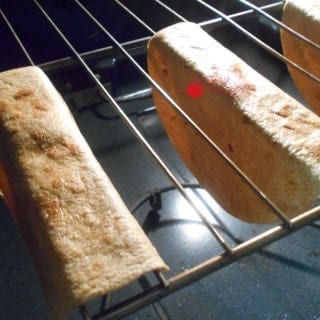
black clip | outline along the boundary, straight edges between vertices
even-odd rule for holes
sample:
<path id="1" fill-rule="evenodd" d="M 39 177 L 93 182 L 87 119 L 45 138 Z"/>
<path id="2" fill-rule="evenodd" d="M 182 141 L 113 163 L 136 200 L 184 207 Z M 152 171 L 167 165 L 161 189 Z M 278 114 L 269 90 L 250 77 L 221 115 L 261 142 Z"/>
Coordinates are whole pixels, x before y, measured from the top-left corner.
<path id="1" fill-rule="evenodd" d="M 162 209 L 162 203 L 161 192 L 157 189 L 150 195 L 149 202 L 149 203 L 151 207 L 154 211 L 157 211 Z"/>

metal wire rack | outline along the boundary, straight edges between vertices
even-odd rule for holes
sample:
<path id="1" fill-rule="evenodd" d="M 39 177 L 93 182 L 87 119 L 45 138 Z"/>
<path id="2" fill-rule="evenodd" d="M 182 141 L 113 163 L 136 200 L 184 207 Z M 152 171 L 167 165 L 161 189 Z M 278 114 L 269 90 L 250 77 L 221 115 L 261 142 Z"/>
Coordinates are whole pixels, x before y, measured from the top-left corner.
<path id="1" fill-rule="evenodd" d="M 0 10 L 1 16 L 12 36 L 18 44 L 28 64 L 37 65 L 49 73 L 53 70 L 78 64 L 98 89 L 100 97 L 108 102 L 150 156 L 167 176 L 173 185 L 167 189 L 157 190 L 140 201 L 132 208 L 132 212 L 145 201 L 149 201 L 152 208 L 158 211 L 161 207 L 161 194 L 171 188 L 177 189 L 185 200 L 199 216 L 221 247 L 221 253 L 183 272 L 168 278 L 162 273 L 155 273 L 159 282 L 146 289 L 141 293 L 131 297 L 111 307 L 108 306 L 108 296 L 102 297 L 100 310 L 91 316 L 86 306 L 80 306 L 79 310 L 84 320 L 111 319 L 118 319 L 160 299 L 225 266 L 293 232 L 314 221 L 320 217 L 320 209 L 319 205 L 290 219 L 285 216 L 268 197 L 259 190 L 252 180 L 225 155 L 222 151 L 183 111 L 175 102 L 148 74 L 144 67 L 135 57 L 135 52 L 145 51 L 147 42 L 154 33 L 160 28 L 156 23 L 154 27 L 146 17 L 137 15 L 137 8 L 132 1 L 120 0 L 108 1 L 128 15 L 146 31 L 147 35 L 124 41 L 120 41 L 100 20 L 90 8 L 90 3 L 78 0 L 67 1 L 68 5 L 76 8 L 83 14 L 83 18 L 91 21 L 99 31 L 110 41 L 110 45 L 80 52 L 72 42 L 71 38 L 63 28 L 58 25 L 53 14 L 50 14 L 44 1 L 30 0 L 28 5 L 33 5 L 40 13 L 46 22 L 46 27 L 51 28 L 59 36 L 69 53 L 64 57 L 48 61 L 37 62 L 24 43 L 23 36 L 15 30 L 14 21 L 10 21 L 4 9 Z M 119 104 L 119 102 L 149 96 L 151 92 L 151 85 L 159 91 L 200 134 L 207 142 L 238 174 L 252 189 L 272 210 L 279 219 L 279 223 L 260 234 L 247 240 L 231 245 L 203 212 L 201 208 L 185 190 L 189 187 L 199 187 L 195 185 L 185 185 L 180 182 Z M 206 13 L 206 18 L 196 22 L 206 30 L 220 24 L 228 24 L 241 32 L 258 46 L 285 63 L 292 66 L 320 84 L 320 79 L 305 70 L 285 57 L 281 53 L 249 31 L 239 23 L 244 16 L 263 17 L 278 27 L 284 28 L 310 45 L 320 50 L 320 45 L 315 43 L 287 27 L 269 13 L 283 6 L 284 1 L 255 1 L 257 5 L 245 0 L 237 0 L 225 2 L 238 8 L 236 12 L 228 12 L 228 8 L 222 11 L 215 6 L 215 1 L 193 0 L 188 1 L 202 8 Z M 91 60 L 101 57 L 113 57 L 120 54 L 142 75 L 149 85 L 148 89 L 129 95 L 116 97 L 111 93 L 110 88 L 103 83 L 90 64 Z M 184 11 L 178 9 L 183 5 L 178 2 L 154 0 L 149 2 L 151 11 L 154 6 L 172 17 L 172 21 L 195 21 L 183 15 Z"/>

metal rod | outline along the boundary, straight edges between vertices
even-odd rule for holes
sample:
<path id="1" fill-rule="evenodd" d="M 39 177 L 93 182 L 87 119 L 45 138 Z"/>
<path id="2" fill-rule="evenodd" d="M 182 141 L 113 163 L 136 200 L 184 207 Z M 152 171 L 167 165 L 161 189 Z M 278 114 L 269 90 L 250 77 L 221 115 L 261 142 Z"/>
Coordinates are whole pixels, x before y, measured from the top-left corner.
<path id="1" fill-rule="evenodd" d="M 157 32 L 154 30 L 139 17 L 134 13 L 126 6 L 119 0 L 112 0 L 115 2 L 120 6 L 130 15 L 135 19 L 148 30 L 151 34 L 155 34 Z"/>
<path id="2" fill-rule="evenodd" d="M 206 216 L 205 216 L 188 195 L 175 176 L 147 141 L 140 131 L 136 127 L 130 119 L 116 102 L 112 96 L 99 80 L 94 73 L 79 54 L 56 24 L 53 21 L 37 0 L 33 0 L 39 9 L 66 44 L 75 56 L 84 69 L 96 84 L 110 104 L 118 114 L 137 139 L 145 149 L 153 158 L 166 174 L 171 181 L 175 184 L 177 188 L 189 204 L 201 218 L 204 223 L 225 250 L 229 252 L 231 250 L 225 240 L 220 234 L 218 230 L 214 227 Z M 92 16 L 78 0 L 73 0 L 89 15 Z M 114 39 L 117 46 L 121 45 L 111 35 L 112 39 Z M 101 24 L 97 21 L 98 25 L 103 28 Z M 121 47 L 127 54 L 127 51 Z"/>
<path id="3" fill-rule="evenodd" d="M 94 58 L 101 57 L 106 58 L 106 51 L 110 53 L 107 58 L 112 56 L 116 49 L 112 46 L 105 47 L 80 53 L 79 53 L 81 57 L 87 60 L 92 59 L 96 59 Z M 53 60 L 37 65 L 41 68 L 48 71 L 53 69 L 57 66 L 60 67 L 64 67 L 76 62 L 76 58 L 70 56 L 64 58 Z M 121 43 L 122 46 L 129 50 L 134 50 L 138 48 L 145 48 L 148 41 L 151 37 L 145 37 L 137 39 Z"/>
<path id="4" fill-rule="evenodd" d="M 298 70 L 305 75 L 316 82 L 320 84 L 320 78 L 317 77 L 307 71 L 291 60 L 287 58 L 258 38 L 244 28 L 225 14 L 202 0 L 194 0 L 196 1 L 204 6 L 211 11 L 218 15 L 222 18 L 227 21 L 238 30 L 240 31 L 251 40 L 253 41 L 259 46 L 280 60 L 285 63 L 288 64 Z"/>
<path id="5" fill-rule="evenodd" d="M 163 1 L 157 0 L 152 0 L 154 1 L 159 4 L 159 5 L 163 7 L 168 11 L 175 16 L 180 20 L 185 22 L 189 21 L 170 7 L 162 2 Z"/>
<path id="6" fill-rule="evenodd" d="M 207 275 L 224 267 L 257 250 L 262 248 L 267 245 L 290 234 L 293 230 L 297 230 L 320 218 L 320 206 L 318 206 L 301 214 L 291 219 L 292 230 L 289 230 L 282 225 L 275 226 L 259 235 L 238 245 L 232 249 L 231 255 L 223 254 L 218 255 L 194 267 L 176 275 L 168 279 L 170 285 L 165 289 L 160 284 L 153 287 L 146 291 L 116 305 L 100 313 L 96 314 L 92 317 L 93 320 L 97 320 L 103 318 L 106 320 L 113 320 L 118 319 L 134 312 L 182 288 Z"/>
<path id="7" fill-rule="evenodd" d="M 248 10 L 242 11 L 228 15 L 228 17 L 234 20 L 243 16 L 248 15 L 254 13 L 254 10 L 250 9 Z M 220 17 L 212 19 L 202 22 L 198 23 L 199 26 L 204 27 L 223 21 L 224 20 Z M 262 6 L 260 8 L 265 10 L 272 9 L 281 5 L 282 6 L 283 5 L 283 1 L 279 1 L 274 3 Z"/>
<path id="8" fill-rule="evenodd" d="M 107 57 L 111 56 L 116 52 L 114 46 L 108 46 L 106 47 L 100 48 L 80 53 L 80 56 L 86 59 L 86 60 L 93 59 L 100 57 L 106 57 L 106 53 L 109 53 Z M 49 71 L 57 67 L 65 67 L 72 64 L 77 61 L 72 57 L 66 57 L 46 62 L 38 65 L 41 68 L 47 71 Z M 121 43 L 121 46 L 128 50 L 133 50 L 137 48 L 145 48 L 147 43 L 151 37 L 148 36 Z M 198 23 L 199 26 L 206 28 L 212 25 L 217 24 L 223 21 L 221 17 L 213 19 Z M 235 19 L 254 13 L 253 9 L 240 12 L 229 15 L 230 18 Z M 266 5 L 260 8 L 267 9 L 271 9 L 284 3 L 280 1 L 274 4 Z"/>
<path id="9" fill-rule="evenodd" d="M 119 49 L 131 62 L 143 76 L 149 80 L 156 90 L 158 90 L 163 96 L 183 117 L 188 123 L 192 125 L 211 147 L 216 150 L 216 151 L 235 171 L 249 186 L 256 194 L 261 200 L 265 202 L 276 216 L 290 229 L 290 224 L 289 220 L 283 212 L 272 202 L 234 162 L 228 157 L 226 155 L 209 137 L 179 106 L 167 93 L 164 89 L 159 86 L 139 64 L 121 45 L 113 36 L 109 31 L 105 29 L 103 25 L 96 19 L 88 9 L 79 2 L 79 0 L 74 0 L 82 9 L 97 25 L 114 43 Z M 177 187 L 183 196 L 188 202 L 192 207 L 199 214 L 200 211 L 195 209 L 196 208 L 180 184 L 178 187 L 176 178 L 173 176 L 169 179 L 174 179 L 176 182 L 174 182 Z M 201 214 L 201 218 L 207 223 L 208 223 L 207 219 Z M 216 234 L 217 238 L 221 238 L 216 232 L 218 231 L 210 230 Z M 227 248 L 226 243 L 222 244 L 225 249 Z M 218 240 L 221 242 L 222 238 Z"/>
<path id="10" fill-rule="evenodd" d="M 83 318 L 83 320 L 92 320 L 92 319 L 89 315 L 88 311 L 85 305 L 81 305 L 80 307 L 79 305 L 79 311 L 81 315 Z"/>
<path id="11" fill-rule="evenodd" d="M 251 8 L 258 13 L 266 18 L 287 31 L 308 44 L 318 50 L 320 50 L 320 45 L 309 39 L 300 33 L 289 27 L 266 12 L 260 8 L 248 1 L 244 0 L 236 0 L 239 2 Z"/>
<path id="12" fill-rule="evenodd" d="M 105 94 L 106 98 L 126 124 L 141 144 L 153 158 L 166 174 L 171 181 L 172 181 L 188 204 L 192 207 L 223 248 L 225 250 L 229 253 L 230 248 L 226 241 L 215 227 L 211 223 L 208 218 L 204 215 L 198 207 L 190 197 L 172 172 L 154 150 L 148 142 L 127 116 L 109 93 L 104 87 L 102 83 L 98 80 L 91 70 L 81 58 L 79 60 L 86 68 L 88 72 L 90 70 L 89 74 L 93 74 L 93 79 L 101 90 Z M 74 0 L 79 6 L 97 25 L 114 43 L 125 56 L 129 58 L 132 63 L 149 79 L 151 79 L 147 73 L 137 62 L 121 45 L 113 36 L 110 32 L 105 29 L 104 27 L 80 1 Z M 75 55 L 79 56 L 76 50 L 73 47 Z M 163 92 L 165 94 L 169 97 L 164 90 L 159 87 Z M 73 46 L 68 42 L 71 47 Z"/>
<path id="13" fill-rule="evenodd" d="M 0 7 L 0 13 L 5 22 L 15 38 L 19 45 L 26 57 L 30 64 L 34 66 L 35 64 L 33 60 L 17 34 L 9 21 L 4 13 Z"/>
<path id="14" fill-rule="evenodd" d="M 163 287 L 167 288 L 169 285 L 169 283 L 164 274 L 160 271 L 156 271 L 154 272 L 159 281 L 163 286 Z"/>

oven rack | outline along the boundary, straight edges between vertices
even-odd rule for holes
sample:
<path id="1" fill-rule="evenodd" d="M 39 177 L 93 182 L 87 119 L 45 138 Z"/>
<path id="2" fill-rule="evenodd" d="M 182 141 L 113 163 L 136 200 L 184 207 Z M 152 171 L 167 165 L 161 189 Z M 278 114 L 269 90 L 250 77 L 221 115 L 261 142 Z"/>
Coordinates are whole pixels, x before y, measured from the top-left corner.
<path id="1" fill-rule="evenodd" d="M 128 127 L 139 142 L 166 174 L 173 184 L 206 225 L 221 246 L 222 253 L 170 278 L 166 278 L 164 274 L 158 273 L 159 283 L 137 295 L 109 308 L 102 308 L 100 312 L 90 316 L 85 306 L 79 307 L 83 319 L 118 319 L 162 298 L 207 275 L 289 234 L 318 219 L 320 215 L 320 205 L 300 214 L 289 220 L 254 184 L 206 135 L 180 108 L 168 95 L 147 73 L 135 59 L 132 53 L 140 49 L 144 49 L 150 36 L 131 40 L 123 43 L 119 42 L 79 0 L 72 1 L 81 8 L 88 18 L 92 20 L 112 42 L 112 46 L 97 49 L 81 53 L 77 51 L 55 22 L 38 0 L 31 0 L 63 40 L 71 53 L 69 57 L 37 64 L 33 59 L 24 45 L 23 41 L 18 34 L 2 9 L 0 9 L 0 14 L 10 30 L 30 64 L 37 65 L 47 71 L 78 63 L 83 68 L 99 89 L 99 93 L 107 100 Z M 181 184 L 169 168 L 126 114 L 114 97 L 105 87 L 88 63 L 92 59 L 107 55 L 111 57 L 119 51 L 124 55 L 153 86 L 162 93 L 165 98 L 197 129 L 200 134 L 248 184 L 256 193 L 273 211 L 280 221 L 277 225 L 258 235 L 231 247 L 218 230 L 207 218 L 185 191 L 185 186 Z M 194 0 L 219 17 L 197 23 L 204 28 L 208 28 L 218 24 L 225 23 L 230 24 L 242 32 L 253 41 L 278 59 L 296 68 L 314 80 L 320 83 L 320 79 L 306 71 L 249 32 L 236 22 L 246 15 L 262 15 L 276 24 L 280 27 L 285 28 L 309 44 L 319 49 L 318 45 L 296 33 L 265 12 L 283 5 L 284 1 L 279 1 L 259 7 L 245 0 L 234 0 L 246 6 L 245 10 L 232 14 L 226 14 L 204 1 L 200 0 Z M 149 31 L 152 35 L 156 32 L 120 0 L 114 0 L 118 5 Z M 183 16 L 160 0 L 152 0 L 174 15 L 180 20 L 187 21 Z M 104 302 L 107 297 L 103 297 Z"/>

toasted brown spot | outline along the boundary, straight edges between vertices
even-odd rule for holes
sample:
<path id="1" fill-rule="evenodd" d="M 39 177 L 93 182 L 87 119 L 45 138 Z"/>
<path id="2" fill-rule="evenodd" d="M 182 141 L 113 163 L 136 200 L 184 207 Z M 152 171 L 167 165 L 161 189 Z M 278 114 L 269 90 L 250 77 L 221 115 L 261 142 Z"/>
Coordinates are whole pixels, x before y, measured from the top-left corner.
<path id="1" fill-rule="evenodd" d="M 63 212 L 60 206 L 60 203 L 58 198 L 48 192 L 41 192 L 41 190 L 38 194 L 39 204 L 40 202 L 40 207 L 44 210 L 47 215 L 47 217 L 50 220 L 54 219 L 55 220 L 60 220 L 63 215 Z"/>
<path id="2" fill-rule="evenodd" d="M 256 85 L 250 83 L 246 83 L 244 84 L 243 84 L 240 86 L 241 90 L 248 91 L 255 91 L 256 89 Z"/>
<path id="3" fill-rule="evenodd" d="M 9 109 L 10 105 L 9 105 L 8 101 L 2 100 L 0 100 L 0 109 L 1 111 L 5 111 Z"/>
<path id="4" fill-rule="evenodd" d="M 48 147 L 44 148 L 44 152 L 45 151 L 47 156 L 52 159 L 55 160 L 61 159 L 62 158 L 66 156 L 66 153 L 60 148 L 59 148 L 55 146 L 50 146 L 52 147 Z"/>
<path id="5" fill-rule="evenodd" d="M 310 146 L 309 145 L 309 149 L 308 147 L 309 151 L 310 155 L 311 155 L 317 159 L 319 159 L 320 161 L 320 145 L 318 144 L 314 144 Z"/>
<path id="6" fill-rule="evenodd" d="M 234 152 L 233 149 L 232 145 L 229 143 L 228 146 L 229 151 L 232 153 Z"/>
<path id="7" fill-rule="evenodd" d="M 21 118 L 22 114 L 23 113 L 19 110 L 12 110 L 11 115 L 10 113 L 10 118 L 13 119 L 17 119 Z"/>
<path id="8" fill-rule="evenodd" d="M 69 188 L 70 189 L 72 193 L 77 194 L 83 193 L 85 190 L 84 186 L 82 185 L 72 184 L 74 185 L 70 185 Z"/>
<path id="9" fill-rule="evenodd" d="M 35 89 L 31 88 L 26 88 L 19 90 L 14 96 L 14 97 L 16 100 L 26 97 L 34 95 L 35 91 Z"/>
<path id="10" fill-rule="evenodd" d="M 232 66 L 232 71 L 237 74 L 240 78 L 243 78 L 244 76 L 242 69 L 239 63 L 237 63 Z"/>
<path id="11" fill-rule="evenodd" d="M 46 165 L 43 167 L 43 171 L 48 174 L 51 174 L 55 172 L 55 168 L 51 165 Z"/>
<path id="12" fill-rule="evenodd" d="M 61 136 L 57 138 L 52 138 L 43 132 L 39 130 L 40 131 L 35 131 L 30 134 L 31 139 L 32 138 L 42 151 L 44 151 L 49 158 L 54 159 L 61 159 L 67 156 L 73 156 L 75 157 L 80 155 L 81 151 L 79 147 L 70 140 L 70 138 Z"/>
<path id="13" fill-rule="evenodd" d="M 42 111 L 47 111 L 49 108 L 48 104 L 45 103 L 39 100 L 33 100 L 32 102 L 31 100 L 31 105 L 34 109 Z"/>
<path id="14" fill-rule="evenodd" d="M 252 84 L 248 84 L 248 89 L 254 91 L 256 90 L 256 85 Z"/>
<path id="15" fill-rule="evenodd" d="M 48 143 L 48 139 L 45 133 L 41 131 L 35 131 L 31 133 L 30 132 L 30 137 L 35 141 L 38 146 L 42 148 L 44 144 Z"/>
<path id="16" fill-rule="evenodd" d="M 304 118 L 299 119 L 300 122 L 308 125 L 316 125 L 315 121 L 309 120 L 307 118 L 303 117 Z"/>
<path id="17" fill-rule="evenodd" d="M 75 176 L 67 182 L 67 186 L 72 193 L 77 194 L 81 193 L 85 191 L 85 187 L 83 182 L 79 176 Z"/>
<path id="18" fill-rule="evenodd" d="M 295 130 L 295 128 L 289 124 L 284 124 L 283 127 L 289 130 Z"/>
<path id="19" fill-rule="evenodd" d="M 291 115 L 292 113 L 292 107 L 289 105 L 285 105 L 275 110 L 272 110 L 271 112 L 278 115 L 282 117 L 287 117 Z"/>
<path id="20" fill-rule="evenodd" d="M 58 139 L 58 141 L 59 143 L 67 149 L 68 149 L 71 155 L 74 156 L 79 156 L 81 153 L 80 149 L 77 145 L 72 142 L 71 142 L 70 138 L 66 137 L 67 136 L 63 136 Z"/>
<path id="21" fill-rule="evenodd" d="M 53 189 L 60 189 L 63 185 L 63 180 L 61 179 L 56 179 L 52 181 L 51 185 Z"/>

